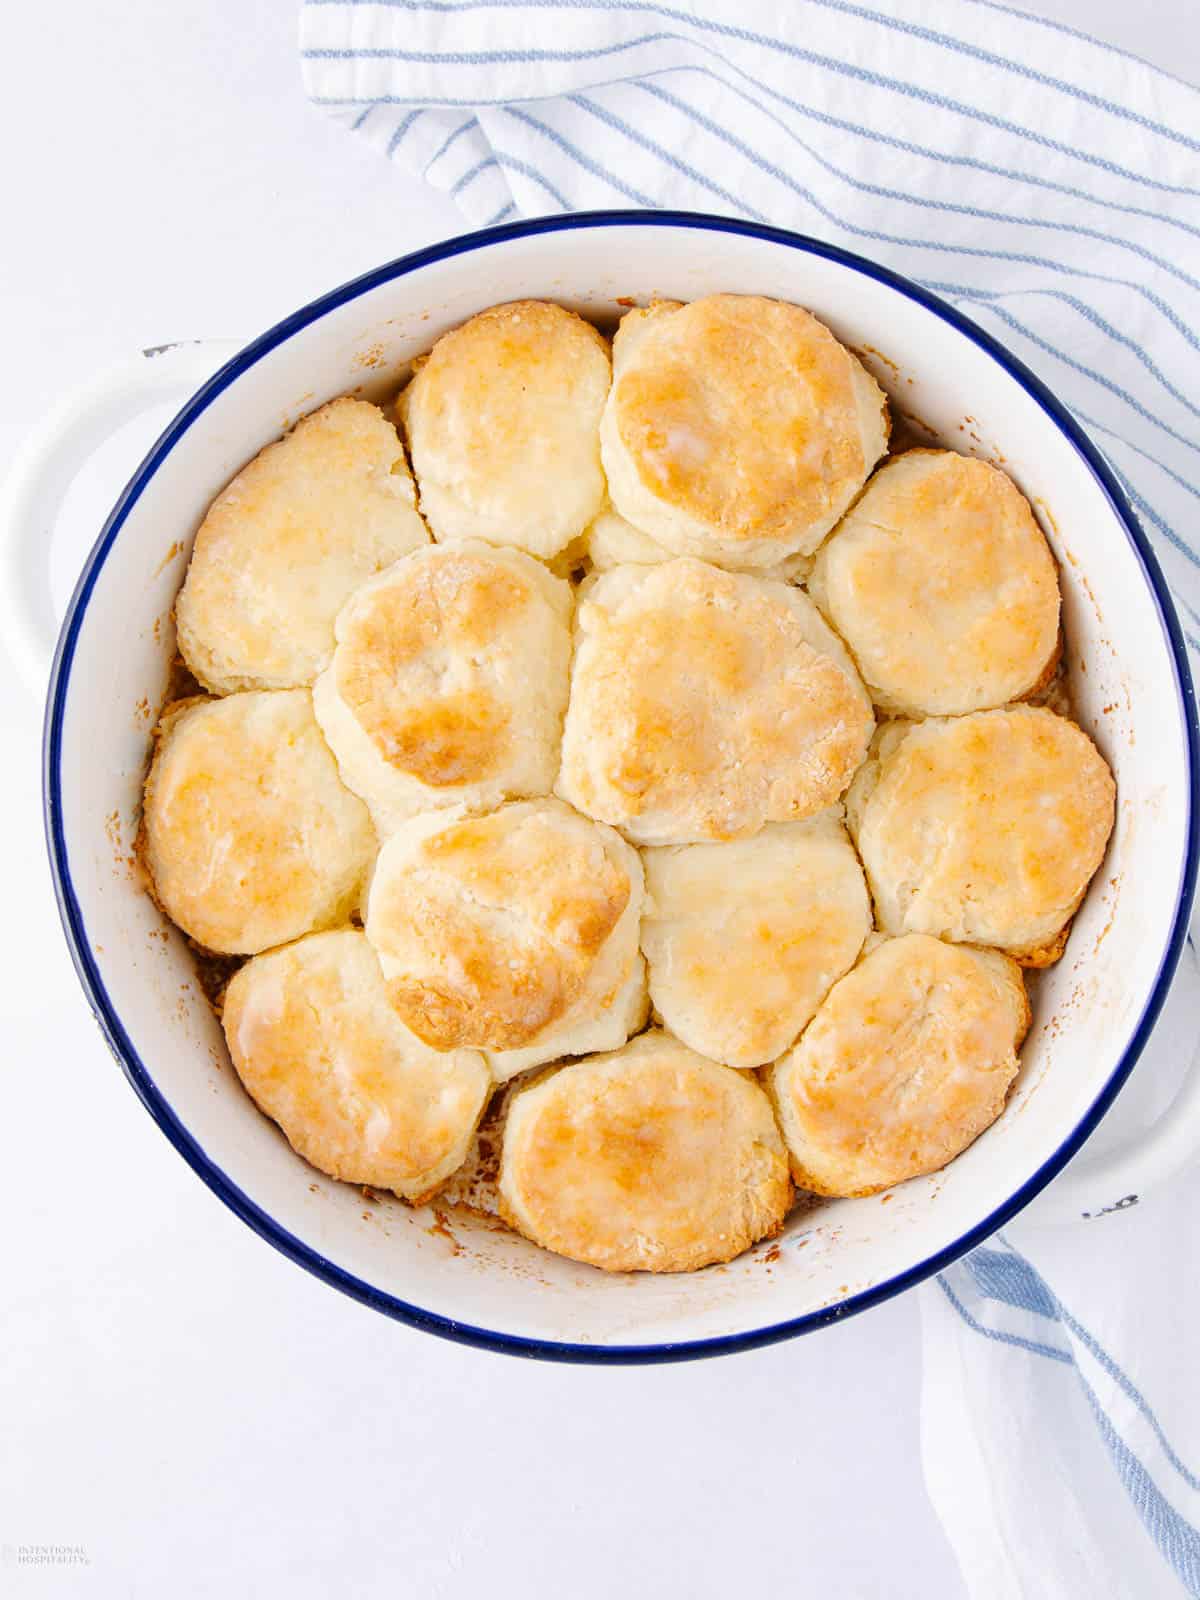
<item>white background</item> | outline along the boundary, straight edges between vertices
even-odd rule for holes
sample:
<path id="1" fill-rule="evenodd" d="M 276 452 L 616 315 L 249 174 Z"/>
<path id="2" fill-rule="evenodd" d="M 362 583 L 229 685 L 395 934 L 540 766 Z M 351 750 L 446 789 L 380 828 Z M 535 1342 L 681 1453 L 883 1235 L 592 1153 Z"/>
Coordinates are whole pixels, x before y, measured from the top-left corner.
<path id="1" fill-rule="evenodd" d="M 91 1564 L 79 1571 L 0 1568 L 0 1593 L 190 1598 L 284 1593 L 299 1600 L 382 1592 L 400 1597 L 716 1597 L 745 1590 L 891 1600 L 962 1595 L 956 1566 L 922 1491 L 918 1444 L 919 1321 L 911 1295 L 820 1335 L 764 1352 L 684 1367 L 611 1371 L 538 1365 L 457 1348 L 390 1323 L 307 1277 L 249 1234 L 187 1170 L 134 1099 L 96 1033 L 71 971 L 50 896 L 40 832 L 37 755 L 40 714 L 8 672 L 0 676 L 0 719 L 6 742 L 0 821 L 9 843 L 0 936 L 0 1013 L 6 1023 L 0 1169 L 6 1247 L 0 1299 L 0 1544 L 82 1544 Z M 28 424 L 67 386 L 126 351 L 186 336 L 248 336 L 335 283 L 459 227 L 455 211 L 304 104 L 295 57 L 293 0 L 62 0 L 6 16 L 0 146 L 5 152 L 5 239 L 0 254 L 0 464 Z M 1200 37 L 1192 0 L 1042 0 L 1038 9 L 1200 81 Z M 55 570 L 65 586 L 143 437 L 124 436 L 74 496 Z"/>

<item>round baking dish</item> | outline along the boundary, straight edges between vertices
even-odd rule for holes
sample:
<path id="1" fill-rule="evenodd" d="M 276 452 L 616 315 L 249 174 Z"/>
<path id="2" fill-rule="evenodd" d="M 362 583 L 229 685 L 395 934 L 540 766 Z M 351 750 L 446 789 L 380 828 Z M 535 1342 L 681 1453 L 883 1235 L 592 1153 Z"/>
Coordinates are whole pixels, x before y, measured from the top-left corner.
<path id="1" fill-rule="evenodd" d="M 536 219 L 457 238 L 398 260 L 330 292 L 235 353 L 191 395 L 131 479 L 100 532 L 61 627 L 50 685 L 45 738 L 45 824 L 64 926 L 90 1004 L 123 1070 L 159 1126 L 203 1180 L 247 1223 L 299 1265 L 384 1313 L 446 1337 L 527 1356 L 613 1362 L 672 1360 L 737 1350 L 798 1334 L 878 1303 L 941 1268 L 1005 1222 L 1047 1184 L 1095 1128 L 1137 1060 L 1165 997 L 1186 932 L 1197 866 L 1197 720 L 1181 636 L 1157 563 L 1109 469 L 1062 406 L 1022 364 L 952 307 L 872 262 L 796 234 L 716 217 L 668 213 L 595 213 Z M 692 298 L 718 290 L 765 294 L 806 304 L 868 362 L 918 436 L 999 460 L 1029 496 L 1060 562 L 1073 703 L 1118 776 L 1118 821 L 1107 859 L 1076 919 L 1065 958 L 1034 984 L 1034 1021 L 1017 1083 L 1002 1118 L 946 1171 L 869 1200 L 832 1202 L 794 1214 L 783 1237 L 727 1265 L 680 1278 L 607 1277 L 468 1218 L 378 1203 L 309 1170 L 240 1090 L 184 942 L 151 905 L 129 863 L 153 710 L 163 701 L 174 645 L 170 612 L 203 509 L 239 466 L 300 415 L 340 393 L 382 394 L 441 331 L 499 300 L 548 297 L 609 322 L 631 298 Z M 8 635 L 32 662 L 38 647 L 40 589 L 18 558 L 35 520 L 40 534 L 67 462 L 144 395 L 191 383 L 215 356 L 201 347 L 146 354 L 119 379 L 105 378 L 59 414 L 18 461 L 5 505 Z M 1120 1200 L 1097 1177 L 1093 1205 Z"/>

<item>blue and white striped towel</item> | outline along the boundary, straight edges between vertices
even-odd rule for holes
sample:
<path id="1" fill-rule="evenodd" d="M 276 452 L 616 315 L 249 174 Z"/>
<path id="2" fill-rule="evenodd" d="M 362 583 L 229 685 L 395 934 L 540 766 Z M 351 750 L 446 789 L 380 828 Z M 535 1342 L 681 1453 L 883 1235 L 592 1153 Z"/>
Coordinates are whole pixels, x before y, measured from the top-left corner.
<path id="1" fill-rule="evenodd" d="M 308 95 L 391 157 L 453 196 L 475 226 L 547 211 L 634 205 L 716 210 L 794 227 L 873 256 L 953 300 L 1047 378 L 1109 457 L 1151 533 L 1200 663 L 1200 239 L 1200 93 L 1076 32 L 984 0 L 673 0 L 306 0 L 300 34 Z M 973 1595 L 982 1600 L 1101 1595 L 1149 1600 L 1200 1587 L 1200 1389 L 1192 1373 L 1200 1177 L 1081 1230 L 1040 1231 L 1020 1225 L 921 1292 L 925 1334 L 923 1443 L 927 1483 Z M 1183 1055 L 1196 1031 L 1200 976 L 1192 954 L 1155 1046 Z M 1122 1106 L 1161 1092 L 1167 1073 L 1137 1073 Z"/>

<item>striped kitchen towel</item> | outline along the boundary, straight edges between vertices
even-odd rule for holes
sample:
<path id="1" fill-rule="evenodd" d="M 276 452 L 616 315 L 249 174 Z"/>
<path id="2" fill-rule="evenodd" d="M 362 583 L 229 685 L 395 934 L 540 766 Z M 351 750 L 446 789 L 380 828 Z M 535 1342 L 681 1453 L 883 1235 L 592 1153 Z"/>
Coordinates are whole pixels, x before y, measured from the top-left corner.
<path id="1" fill-rule="evenodd" d="M 1195 651 L 1200 652 L 1200 571 L 1191 531 L 1200 515 L 1200 405 L 1195 377 L 1200 359 L 1200 93 L 1152 67 L 1055 24 L 1034 21 L 987 0 L 799 0 L 793 5 L 717 0 L 672 5 L 643 0 L 306 0 L 300 42 L 308 95 L 382 150 L 454 197 L 473 226 L 549 211 L 628 205 L 716 210 L 796 228 L 871 255 L 942 294 L 1003 340 L 1069 402 L 1114 466 L 1153 536 Z"/>
<path id="2" fill-rule="evenodd" d="M 550 211 L 635 205 L 717 211 L 792 227 L 872 256 L 940 293 L 1012 348 L 1070 405 L 1119 475 L 1151 536 L 1175 594 L 1195 662 L 1200 655 L 1200 92 L 1073 30 L 982 0 L 674 0 L 306 0 L 301 23 L 302 70 L 312 100 L 457 201 L 472 226 Z M 1093 1227 L 1038 1232 L 1022 1224 L 921 1291 L 925 1336 L 923 1439 L 926 1480 L 973 1596 L 986 1600 L 1200 1593 L 1200 1395 L 1189 1353 L 1200 1300 L 1195 1269 L 1200 1178 Z M 1194 1040 L 1200 977 L 1192 951 L 1172 998 L 1179 1051 Z"/>
<path id="3" fill-rule="evenodd" d="M 918 1292 L 923 1330 L 922 1451 L 926 1486 L 957 1556 L 972 1600 L 1169 1600 L 1200 1593 L 1200 1385 L 1196 1378 L 1194 1331 L 1200 1311 L 1200 1170 L 1194 1169 L 1130 1207 L 1074 1226 L 1040 1227 L 1025 1215 Z M 1154 1066 L 1188 1060 L 1196 1046 L 1200 962 L 1190 942 L 1153 1040 Z M 1172 1090 L 1169 1072 L 1135 1072 L 1121 1106 L 1121 1122 L 1134 1128 L 1156 1119 Z"/>

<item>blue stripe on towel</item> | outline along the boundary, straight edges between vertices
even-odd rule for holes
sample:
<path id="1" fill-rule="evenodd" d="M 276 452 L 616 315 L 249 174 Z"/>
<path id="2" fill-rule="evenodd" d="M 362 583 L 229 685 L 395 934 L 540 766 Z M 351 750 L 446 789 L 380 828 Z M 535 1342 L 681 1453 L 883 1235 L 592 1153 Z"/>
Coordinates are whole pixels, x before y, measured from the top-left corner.
<path id="1" fill-rule="evenodd" d="M 1051 1291 L 1045 1281 L 1028 1260 L 1010 1247 L 998 1250 L 984 1246 L 977 1248 L 964 1262 L 982 1296 L 1062 1323 L 1087 1350 L 1151 1428 L 1166 1458 L 1191 1490 L 1200 1491 L 1200 1478 L 1189 1469 L 1173 1448 L 1149 1403 L 1103 1346 Z"/>
<path id="2" fill-rule="evenodd" d="M 1069 1354 L 1043 1342 L 1030 1339 L 1023 1336 L 988 1327 L 974 1318 L 957 1295 L 949 1282 L 946 1274 L 941 1274 L 937 1280 L 946 1297 L 966 1324 L 975 1331 L 987 1338 L 1016 1347 L 1061 1363 L 1074 1365 Z"/>
<path id="3" fill-rule="evenodd" d="M 1127 120 L 1195 151 L 1200 151 L 1200 142 L 1161 123 L 1141 115 L 1104 97 L 1096 95 L 1064 80 L 1035 70 L 1028 65 L 934 30 L 852 4 L 847 0 L 807 0 L 812 4 L 859 17 L 890 29 L 896 30 L 1013 73 L 1082 101 L 1119 118 Z"/>
<path id="4" fill-rule="evenodd" d="M 1038 1275 L 1031 1270 L 1023 1259 L 1010 1253 L 979 1247 L 965 1261 L 981 1294 L 1046 1318 L 1057 1319 L 1056 1302 Z"/>
<path id="5" fill-rule="evenodd" d="M 438 149 L 429 159 L 425 165 L 424 170 L 427 174 L 434 164 L 451 149 L 460 137 L 471 129 L 478 127 L 478 118 L 470 117 L 457 126 L 446 138 Z"/>
<path id="6" fill-rule="evenodd" d="M 411 127 L 424 113 L 424 107 L 417 107 L 409 112 L 396 127 L 386 147 L 386 154 L 391 157 L 401 143 Z"/>
<path id="7" fill-rule="evenodd" d="M 659 159 L 679 174 L 699 184 L 718 198 L 725 201 L 734 211 L 764 223 L 768 218 L 657 143 L 639 132 L 612 112 L 601 107 L 584 95 L 572 94 L 565 97 L 569 102 L 578 106 Z"/>
<path id="8" fill-rule="evenodd" d="M 1144 1527 L 1189 1594 L 1200 1597 L 1200 1531 L 1170 1504 L 1146 1467 L 1122 1436 L 1070 1354 L 1011 1331 L 987 1326 L 972 1315 L 947 1279 L 955 1272 L 967 1272 L 984 1298 L 1059 1323 L 1079 1339 L 1132 1403 L 1151 1428 L 1165 1456 L 1191 1489 L 1200 1485 L 1173 1450 L 1153 1412 L 1139 1392 L 1099 1343 L 1065 1310 L 1033 1267 L 1015 1251 L 980 1247 L 950 1274 L 942 1274 L 937 1282 L 967 1327 L 987 1338 L 1072 1366 L 1098 1431 L 1126 1493 Z"/>
<path id="9" fill-rule="evenodd" d="M 605 181 L 619 193 L 639 206 L 653 207 L 653 202 L 647 195 L 618 179 L 615 175 L 586 156 L 560 134 L 535 117 L 526 109 L 515 106 L 508 106 L 503 108 L 507 115 L 533 129 L 554 145 L 585 171 Z"/>
<path id="10" fill-rule="evenodd" d="M 1200 229 L 1171 215 L 1086 191 L 1035 173 L 999 166 L 975 157 L 939 151 L 830 114 L 791 97 L 744 71 L 715 48 L 683 34 L 663 33 L 593 52 L 582 50 L 505 52 L 513 61 L 553 60 L 567 62 L 587 59 L 593 54 L 608 54 L 613 49 L 627 49 L 651 39 L 673 39 L 707 55 L 780 104 L 811 121 L 950 167 L 960 167 L 1054 192 L 1110 210 L 1141 216 L 1200 236 Z M 623 78 L 609 80 L 610 84 L 692 73 L 719 83 L 769 115 L 757 100 L 716 71 L 690 62 L 641 72 L 635 80 Z M 301 52 L 306 59 L 414 59 L 411 53 L 393 47 L 369 49 L 308 49 Z M 865 191 L 894 196 L 915 204 L 943 205 L 948 210 L 959 209 L 946 203 L 926 201 L 924 197 L 861 183 L 827 162 L 781 122 L 780 126 L 827 168 Z M 509 103 L 505 101 L 479 97 L 438 103 L 456 105 Z M 307 4 L 324 4 L 326 0 L 307 0 Z M 1107 243 L 1123 242 L 1107 234 Z M 1062 223 L 1061 227 L 1074 230 L 1072 224 Z M 965 206 L 970 214 L 983 214 Z M 1029 220 L 1013 217 L 1014 222 Z"/>
<path id="11" fill-rule="evenodd" d="M 1119 1434 L 1091 1388 L 1081 1376 L 1079 1380 L 1099 1432 L 1134 1508 L 1162 1556 L 1166 1559 L 1191 1596 L 1200 1596 L 1200 1531 L 1170 1505 L 1145 1468 Z"/>
<path id="12" fill-rule="evenodd" d="M 722 37 L 774 51 L 794 59 L 980 122 L 1124 178 L 1167 192 L 1200 196 L 1196 187 L 1171 185 L 1122 167 L 1111 161 L 980 110 L 967 104 L 837 58 L 822 55 L 775 37 L 656 4 L 651 0 L 537 0 L 538 10 L 622 12 L 637 15 L 653 15 Z M 529 0 L 406 0 L 386 0 L 390 9 L 452 14 L 478 10 L 530 10 Z M 307 0 L 308 4 L 368 5 L 376 0 Z M 511 61 L 537 59 L 537 51 L 499 53 Z M 496 52 L 476 52 L 481 63 L 496 59 Z M 451 52 L 448 61 L 464 59 Z"/>

